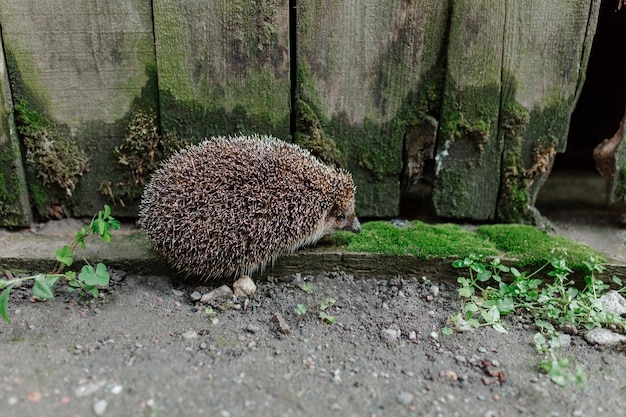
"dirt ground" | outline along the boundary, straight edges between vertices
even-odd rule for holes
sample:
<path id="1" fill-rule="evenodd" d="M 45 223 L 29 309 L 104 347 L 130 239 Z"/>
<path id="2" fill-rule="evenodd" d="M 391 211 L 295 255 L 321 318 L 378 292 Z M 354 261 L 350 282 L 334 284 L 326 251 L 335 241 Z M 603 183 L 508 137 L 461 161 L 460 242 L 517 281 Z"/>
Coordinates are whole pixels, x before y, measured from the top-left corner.
<path id="1" fill-rule="evenodd" d="M 111 287 L 95 302 L 87 303 L 60 291 L 56 299 L 45 303 L 30 303 L 27 289 L 14 290 L 10 304 L 11 325 L 0 323 L 0 416 L 41 416 L 377 416 L 626 416 L 626 362 L 622 351 L 590 345 L 577 335 L 563 353 L 584 367 L 588 379 L 586 388 L 556 386 L 536 368 L 541 358 L 532 345 L 533 328 L 524 317 L 508 317 L 509 334 L 500 334 L 489 328 L 446 336 L 440 331 L 460 307 L 451 278 L 437 275 L 355 279 L 349 271 L 281 276 L 258 282 L 258 292 L 247 302 L 235 300 L 226 311 L 207 312 L 207 306 L 194 300 L 213 289 L 169 276 L 146 276 L 114 271 Z M 603 249 L 618 261 L 623 254 L 622 231 L 603 210 L 586 207 L 586 212 L 552 210 L 546 205 L 545 211 L 561 233 L 580 234 L 580 240 L 593 245 L 608 245 Z M 323 303 L 330 305 L 323 311 L 336 319 L 332 325 L 318 318 Z M 298 305 L 306 307 L 306 313 L 295 314 Z"/>

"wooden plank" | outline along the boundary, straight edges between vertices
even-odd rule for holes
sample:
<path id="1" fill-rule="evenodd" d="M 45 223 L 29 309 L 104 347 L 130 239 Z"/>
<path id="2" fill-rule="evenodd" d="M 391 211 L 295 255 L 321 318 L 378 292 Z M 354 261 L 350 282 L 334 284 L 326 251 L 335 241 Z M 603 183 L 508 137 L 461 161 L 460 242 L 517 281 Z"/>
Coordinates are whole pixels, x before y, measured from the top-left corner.
<path id="1" fill-rule="evenodd" d="M 500 126 L 500 135 L 504 143 L 501 192 L 498 201 L 498 216 L 502 221 L 542 223 L 540 215 L 533 207 L 538 192 L 550 173 L 556 153 L 565 151 L 570 117 L 581 89 L 599 11 L 600 1 L 575 0 L 564 4 L 557 0 L 538 2 L 525 2 L 506 0 L 506 22 L 503 67 L 503 93 Z"/>
<path id="2" fill-rule="evenodd" d="M 403 142 L 408 132 L 420 124 L 428 110 L 425 95 L 427 84 L 425 75 L 433 72 L 444 36 L 447 14 L 447 2 L 425 0 L 409 2 L 390 0 L 344 1 L 298 0 L 296 22 L 297 40 L 296 143 L 306 136 L 306 140 L 321 139 L 331 151 L 332 162 L 345 166 L 352 172 L 357 186 L 357 213 L 361 216 L 385 217 L 397 215 L 399 206 Z"/>
<path id="3" fill-rule="evenodd" d="M 13 118 L 13 105 L 8 77 L 5 64 L 4 50 L 0 42 L 0 108 L 3 110 L 0 115 L 0 225 L 5 227 L 28 226 L 32 221 L 32 217 L 28 197 L 21 152 Z"/>
<path id="4" fill-rule="evenodd" d="M 162 127 L 165 134 L 172 134 L 186 141 L 197 141 L 213 135 L 260 133 L 288 139 L 290 132 L 289 20 L 288 0 L 224 0 L 212 1 L 190 0 L 155 0 L 153 4 L 156 48 L 159 73 L 159 96 Z"/>
<path id="5" fill-rule="evenodd" d="M 152 29 L 152 14 L 150 2 L 145 0 L 46 0 L 0 0 L 0 17 L 13 96 L 18 110 L 18 131 L 30 135 L 32 144 L 27 144 L 26 167 L 31 199 L 38 216 L 60 215 L 91 216 L 109 200 L 98 191 L 104 181 L 115 181 L 120 175 L 113 151 L 124 135 L 132 105 L 155 101 L 153 86 L 155 62 Z M 115 215 L 132 215 L 134 211 L 117 206 Z M 52 146 L 45 148 L 35 137 L 45 137 Z"/>
<path id="6" fill-rule="evenodd" d="M 504 30 L 505 2 L 498 0 L 454 0 L 453 5 L 447 67 L 440 126 L 435 161 L 435 181 L 433 187 L 433 201 L 437 215 L 444 217 L 485 220 L 494 218 L 499 186 L 501 143 L 497 135 L 500 101 L 503 36 Z"/>

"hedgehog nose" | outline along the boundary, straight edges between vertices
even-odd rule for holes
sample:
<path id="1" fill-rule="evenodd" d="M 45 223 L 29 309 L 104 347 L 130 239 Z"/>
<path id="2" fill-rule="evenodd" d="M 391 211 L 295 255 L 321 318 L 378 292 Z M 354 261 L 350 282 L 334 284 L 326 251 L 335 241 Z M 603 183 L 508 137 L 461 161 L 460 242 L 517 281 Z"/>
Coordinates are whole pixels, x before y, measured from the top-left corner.
<path id="1" fill-rule="evenodd" d="M 346 229 L 358 234 L 361 230 L 361 226 L 359 221 L 358 218 L 355 217 L 352 223 Z"/>

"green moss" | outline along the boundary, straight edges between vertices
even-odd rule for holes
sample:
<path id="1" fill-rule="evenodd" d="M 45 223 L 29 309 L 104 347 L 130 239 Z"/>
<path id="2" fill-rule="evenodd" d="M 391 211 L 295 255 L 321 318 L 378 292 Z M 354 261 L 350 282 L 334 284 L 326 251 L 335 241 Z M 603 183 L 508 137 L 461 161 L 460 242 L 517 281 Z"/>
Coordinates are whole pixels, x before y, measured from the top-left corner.
<path id="1" fill-rule="evenodd" d="M 605 261 L 604 257 L 596 251 L 584 245 L 572 241 L 562 236 L 552 235 L 528 225 L 510 224 L 482 225 L 474 232 L 455 224 L 446 224 L 428 225 L 418 221 L 413 221 L 410 228 L 399 228 L 388 222 L 376 221 L 363 224 L 361 233 L 357 235 L 346 232 L 335 233 L 336 244 L 345 245 L 345 251 L 377 253 L 400 256 L 411 255 L 426 259 L 437 258 L 463 257 L 473 254 L 488 256 L 502 256 L 516 260 L 515 265 L 519 267 L 540 266 L 554 258 L 564 257 L 573 269 L 582 270 L 584 261 L 589 261 L 591 255 L 601 262 Z"/>
<path id="2" fill-rule="evenodd" d="M 531 216 L 529 207 L 530 197 L 530 181 L 524 173 L 524 164 L 522 156 L 522 136 L 529 121 L 529 115 L 526 109 L 514 101 L 508 101 L 503 106 L 500 124 L 500 129 L 505 145 L 503 152 L 500 192 L 497 210 L 500 220 L 508 222 L 520 223 L 529 220 Z"/>
<path id="3" fill-rule="evenodd" d="M 540 179 L 548 175 L 553 158 L 564 142 L 568 126 L 569 116 L 572 106 L 571 100 L 566 98 L 560 99 L 554 94 L 549 94 L 545 105 L 538 105 L 530 112 L 512 99 L 515 90 L 511 86 L 511 91 L 503 105 L 500 125 L 504 143 L 501 185 L 497 211 L 500 221 L 510 222 L 542 224 L 543 220 L 533 205 L 541 183 Z"/>
<path id="4" fill-rule="evenodd" d="M 89 168 L 89 159 L 87 155 L 76 143 L 65 137 L 60 135 L 55 124 L 39 112 L 31 108 L 25 100 L 21 100 L 15 107 L 16 121 L 17 130 L 26 148 L 26 161 L 30 166 L 44 185 L 56 186 L 70 197 L 80 178 Z"/>
<path id="5" fill-rule="evenodd" d="M 303 99 L 296 99 L 296 119 L 295 123 L 296 129 L 294 133 L 294 143 L 310 151 L 315 156 L 326 163 L 337 167 L 346 168 L 346 159 L 337 146 L 334 140 L 326 135 L 317 117 Z"/>
<path id="6" fill-rule="evenodd" d="M 35 179 L 28 180 L 28 186 L 32 203 L 34 207 L 35 211 L 39 217 L 45 217 L 48 215 L 49 205 L 49 196 L 46 187 L 39 182 L 39 181 Z"/>
<path id="7" fill-rule="evenodd" d="M 552 235 L 528 225 L 512 224 L 505 225 L 499 224 L 497 225 L 484 225 L 479 227 L 477 231 L 481 235 L 486 237 L 508 257 L 517 259 L 517 266 L 540 266 L 554 258 L 564 257 L 571 268 L 581 270 L 585 261 L 589 261 L 591 255 L 602 263 L 606 260 L 601 254 L 585 245 L 577 243 L 562 236 Z"/>
<path id="8" fill-rule="evenodd" d="M 449 80 L 450 85 L 446 88 L 448 93 L 442 116 L 440 132 L 445 140 L 468 140 L 473 143 L 477 150 L 481 151 L 487 142 L 496 138 L 499 113 L 498 104 L 494 99 L 500 97 L 500 86 L 496 84 L 490 84 L 480 87 L 465 87 L 462 91 Z"/>
<path id="9" fill-rule="evenodd" d="M 499 253 L 493 244 L 456 224 L 448 224 L 428 225 L 419 221 L 413 221 L 410 228 L 399 228 L 387 222 L 376 221 L 363 224 L 361 233 L 357 235 L 345 233 L 338 234 L 338 242 L 346 244 L 346 251 L 380 253 L 390 255 L 414 255 L 425 259 L 434 258 L 464 257 L 472 253 L 486 255 L 495 255 Z"/>
<path id="10" fill-rule="evenodd" d="M 99 189 L 102 194 L 109 197 L 115 203 L 119 203 L 124 206 L 140 197 L 151 173 L 156 169 L 161 160 L 170 156 L 177 150 L 184 147 L 184 142 L 172 133 L 164 136 L 160 134 L 157 115 L 152 107 L 140 107 L 136 106 L 131 114 L 122 143 L 114 149 L 113 153 L 116 162 L 122 173 L 122 179 L 118 182 L 112 184 L 111 180 L 106 180 L 101 183 Z"/>
<path id="11" fill-rule="evenodd" d="M 12 141 L 8 141 L 0 144 L 0 218 L 2 226 L 23 226 L 28 224 L 29 220 L 29 213 L 25 212 L 24 206 L 28 204 L 24 199 L 25 182 L 17 173 L 23 168 L 16 162 L 20 160 L 20 153 L 16 143 Z"/>

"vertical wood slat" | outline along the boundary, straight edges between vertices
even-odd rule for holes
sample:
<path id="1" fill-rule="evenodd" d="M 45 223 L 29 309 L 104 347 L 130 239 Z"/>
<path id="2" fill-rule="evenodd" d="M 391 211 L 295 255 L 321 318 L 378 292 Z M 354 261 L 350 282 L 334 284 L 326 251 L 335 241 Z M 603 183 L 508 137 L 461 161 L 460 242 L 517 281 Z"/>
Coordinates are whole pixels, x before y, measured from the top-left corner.
<path id="1" fill-rule="evenodd" d="M 89 168 L 80 175 L 75 189 L 67 191 L 61 186 L 42 182 L 42 171 L 35 164 L 27 163 L 26 168 L 31 199 L 39 214 L 45 217 L 53 206 L 69 215 L 80 216 L 91 216 L 109 200 L 99 192 L 100 183 L 110 178 L 117 168 L 112 152 L 123 136 L 133 101 L 141 96 L 149 80 L 148 68 L 154 69 L 154 51 L 150 2 L 145 0 L 111 0 L 107 1 L 49 0 L 44 2 L 37 0 L 0 0 L 0 16 L 13 96 L 16 104 L 24 105 L 47 119 L 55 127 L 51 129 L 73 146 L 89 158 Z M 57 155 L 67 152 L 70 161 L 74 156 L 66 149 L 57 148 Z M 125 211 L 118 206 L 117 215 L 130 215 L 132 211 Z"/>
<path id="2" fill-rule="evenodd" d="M 285 139 L 289 138 L 290 116 L 289 34 L 289 19 L 288 0 L 225 0 L 209 1 L 187 0 L 154 0 L 155 41 L 159 75 L 159 93 L 161 120 L 164 133 L 174 134 L 185 140 L 196 142 L 210 136 L 244 133 L 270 134 Z"/>
<path id="3" fill-rule="evenodd" d="M 32 222 L 32 218 L 20 147 L 13 118 L 13 105 L 8 76 L 5 64 L 4 48 L 0 43 L 0 107 L 1 111 L 0 116 L 0 226 L 8 227 L 27 226 Z"/>
<path id="4" fill-rule="evenodd" d="M 524 2 L 506 0 L 506 22 L 503 67 L 503 90 L 500 129 L 499 135 L 504 143 L 501 190 L 498 202 L 498 218 L 504 221 L 515 222 L 525 221 L 542 222 L 540 215 L 533 207 L 538 192 L 550 173 L 556 153 L 565 151 L 570 119 L 577 98 L 581 90 L 599 11 L 600 1 L 579 0 L 568 2 L 567 7 L 557 0 L 538 2 Z"/>
<path id="5" fill-rule="evenodd" d="M 357 213 L 361 216 L 397 216 L 399 206 L 403 140 L 410 124 L 417 123 L 420 92 L 424 87 L 422 76 L 435 59 L 443 32 L 428 33 L 432 27 L 439 29 L 446 23 L 439 20 L 429 23 L 428 18 L 437 19 L 448 9 L 445 2 L 429 1 L 399 2 L 395 0 L 341 1 L 297 0 L 297 99 L 300 106 L 297 117 L 321 130 L 317 136 L 324 136 L 338 147 L 341 153 L 340 160 L 352 173 L 357 186 Z M 296 127 L 300 129 L 302 120 L 296 120 Z M 436 41 L 426 42 L 429 36 L 435 37 Z"/>
<path id="6" fill-rule="evenodd" d="M 454 0 L 447 54 L 447 66 L 440 125 L 435 161 L 435 182 L 433 188 L 433 201 L 437 214 L 444 217 L 483 220 L 494 219 L 499 186 L 501 143 L 497 136 L 500 102 L 502 55 L 505 14 L 505 3 L 497 0 Z"/>

